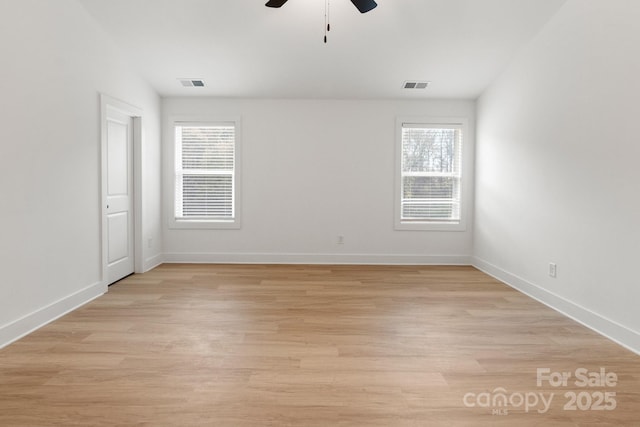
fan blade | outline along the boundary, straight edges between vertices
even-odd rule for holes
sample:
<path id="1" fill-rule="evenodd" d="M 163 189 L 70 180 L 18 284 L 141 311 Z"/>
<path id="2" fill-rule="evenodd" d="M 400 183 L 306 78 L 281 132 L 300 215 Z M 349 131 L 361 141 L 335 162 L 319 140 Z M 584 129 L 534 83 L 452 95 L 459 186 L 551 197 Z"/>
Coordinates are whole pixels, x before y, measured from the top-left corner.
<path id="1" fill-rule="evenodd" d="M 273 8 L 279 8 L 285 4 L 288 0 L 269 0 L 265 5 L 265 6 Z"/>
<path id="2" fill-rule="evenodd" d="M 365 13 L 373 9 L 377 6 L 377 3 L 373 0 L 351 0 L 352 2 L 361 13 Z"/>

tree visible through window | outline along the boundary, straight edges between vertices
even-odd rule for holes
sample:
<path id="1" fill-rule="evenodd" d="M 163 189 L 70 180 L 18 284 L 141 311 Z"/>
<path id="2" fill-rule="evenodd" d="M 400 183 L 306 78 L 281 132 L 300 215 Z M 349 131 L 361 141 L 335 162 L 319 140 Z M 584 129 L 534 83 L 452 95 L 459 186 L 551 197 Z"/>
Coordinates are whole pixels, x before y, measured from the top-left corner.
<path id="1" fill-rule="evenodd" d="M 442 125 L 412 124 L 403 123 L 401 139 L 401 163 L 400 168 L 401 188 L 400 213 L 402 222 L 460 222 L 461 178 L 461 154 L 462 130 L 460 126 Z"/>

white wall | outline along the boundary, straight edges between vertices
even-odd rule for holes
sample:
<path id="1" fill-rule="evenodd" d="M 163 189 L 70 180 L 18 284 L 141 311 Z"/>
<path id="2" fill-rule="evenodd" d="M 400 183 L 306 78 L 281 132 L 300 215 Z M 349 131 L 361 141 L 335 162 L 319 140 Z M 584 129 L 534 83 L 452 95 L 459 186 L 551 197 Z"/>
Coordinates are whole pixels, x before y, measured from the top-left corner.
<path id="1" fill-rule="evenodd" d="M 99 92 L 105 93 L 144 109 L 143 174 L 143 208 L 144 240 L 152 238 L 157 246 L 144 249 L 145 260 L 150 264 L 161 253 L 160 176 L 160 100 L 150 87 L 129 70 L 113 45 L 76 0 L 2 0 L 0 5 L 0 192 L 2 196 L 0 252 L 0 346 L 103 291 L 100 261 L 100 129 Z"/>
<path id="2" fill-rule="evenodd" d="M 640 148 L 638 127 L 640 91 L 640 56 L 637 49 L 640 44 L 640 3 L 636 0 L 569 0 L 545 28 L 480 99 L 478 105 L 476 200 L 474 252 L 478 266 L 640 352 L 640 292 L 636 264 L 640 255 L 640 167 Z M 548 262 L 557 262 L 557 279 L 548 277 Z"/>
<path id="3" fill-rule="evenodd" d="M 170 118 L 176 115 L 242 116 L 243 142 L 242 230 L 164 230 L 166 261 L 234 262 L 449 263 L 468 263 L 472 245 L 472 222 L 468 221 L 467 231 L 457 232 L 394 231 L 394 149 L 396 116 L 415 115 L 442 117 L 469 117 L 470 131 L 466 138 L 465 165 L 467 195 L 466 206 L 471 209 L 473 182 L 473 156 L 475 103 L 466 101 L 257 100 L 226 100 L 206 98 L 172 98 L 163 100 L 164 136 L 164 184 L 165 218 L 170 218 L 173 193 L 171 154 L 173 144 Z M 337 245 L 337 235 L 344 235 L 344 245 Z"/>

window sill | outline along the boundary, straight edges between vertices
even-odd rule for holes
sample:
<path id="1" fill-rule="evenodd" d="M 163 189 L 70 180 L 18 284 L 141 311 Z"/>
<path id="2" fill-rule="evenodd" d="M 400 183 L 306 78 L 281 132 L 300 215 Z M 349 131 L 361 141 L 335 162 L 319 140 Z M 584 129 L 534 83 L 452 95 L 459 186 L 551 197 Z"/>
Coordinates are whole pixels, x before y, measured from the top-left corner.
<path id="1" fill-rule="evenodd" d="M 171 229 L 228 229 L 226 230 L 240 229 L 241 227 L 240 221 L 238 219 L 225 221 L 226 220 L 192 220 L 174 219 L 170 222 L 169 227 Z"/>
<path id="2" fill-rule="evenodd" d="M 394 229 L 398 231 L 453 231 L 455 232 L 466 231 L 466 225 L 461 222 L 418 222 L 405 221 L 401 222 L 396 222 Z"/>

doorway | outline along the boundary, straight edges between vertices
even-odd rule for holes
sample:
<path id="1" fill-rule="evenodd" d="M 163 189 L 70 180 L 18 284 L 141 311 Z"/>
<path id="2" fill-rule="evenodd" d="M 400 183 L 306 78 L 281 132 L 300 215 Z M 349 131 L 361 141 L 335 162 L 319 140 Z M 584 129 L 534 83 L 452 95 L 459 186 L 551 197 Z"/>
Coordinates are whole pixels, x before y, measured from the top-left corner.
<path id="1" fill-rule="evenodd" d="M 136 154 L 141 144 L 141 110 L 128 104 L 105 95 L 101 95 L 101 128 L 102 132 L 101 145 L 101 167 L 102 195 L 101 199 L 102 225 L 102 279 L 107 286 L 135 272 L 137 260 L 141 258 L 138 252 L 141 245 L 137 245 L 140 228 L 136 220 L 139 216 L 137 207 L 140 199 L 137 168 L 138 164 Z"/>

